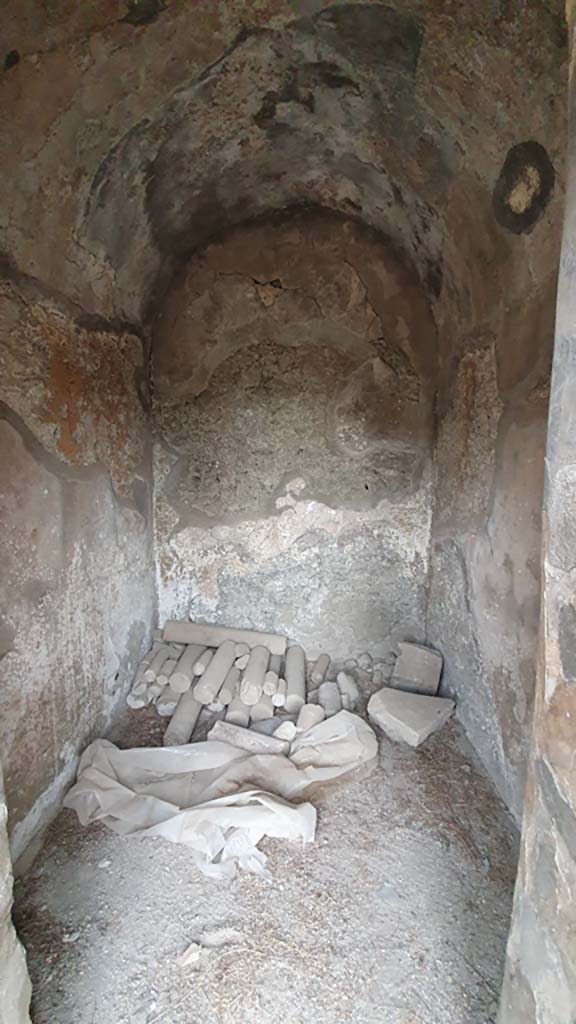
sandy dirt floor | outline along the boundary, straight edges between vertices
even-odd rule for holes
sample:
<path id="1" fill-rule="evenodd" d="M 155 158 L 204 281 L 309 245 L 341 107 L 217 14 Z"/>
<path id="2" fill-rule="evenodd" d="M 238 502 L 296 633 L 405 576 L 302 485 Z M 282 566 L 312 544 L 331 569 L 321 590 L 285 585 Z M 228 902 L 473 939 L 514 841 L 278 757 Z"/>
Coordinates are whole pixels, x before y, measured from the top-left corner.
<path id="1" fill-rule="evenodd" d="M 244 874 L 225 884 L 206 879 L 194 866 L 186 850 L 161 840 L 122 839 L 98 824 L 83 830 L 72 811 L 62 811 L 30 869 L 16 884 L 16 922 L 27 949 L 33 987 L 34 1024 L 393 1024 L 489 1024 L 495 1020 L 516 863 L 517 837 L 511 820 L 454 723 L 416 752 L 381 737 L 379 764 L 368 778 L 343 786 L 320 801 L 317 842 L 304 848 L 277 840 L 264 841 L 272 882 Z M 122 746 L 159 742 L 159 720 L 140 712 L 131 714 L 112 738 Z M 186 965 L 181 955 L 196 942 Z"/>

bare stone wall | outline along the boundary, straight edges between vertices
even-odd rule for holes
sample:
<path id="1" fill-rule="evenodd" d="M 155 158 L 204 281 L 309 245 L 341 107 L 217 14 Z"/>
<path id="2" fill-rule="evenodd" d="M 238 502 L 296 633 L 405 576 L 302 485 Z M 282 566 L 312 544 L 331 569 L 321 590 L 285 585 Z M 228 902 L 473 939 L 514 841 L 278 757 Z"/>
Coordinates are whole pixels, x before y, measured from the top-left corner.
<path id="1" fill-rule="evenodd" d="M 255 627 L 278 629 L 305 643 L 311 654 L 327 648 L 335 657 L 360 653 L 365 647 L 382 654 L 400 637 L 423 638 L 431 506 L 432 385 L 436 351 L 435 328 L 417 277 L 406 269 L 384 243 L 356 225 L 327 215 L 300 217 L 242 228 L 193 259 L 172 289 L 158 322 L 154 343 L 155 529 L 160 618 L 192 612 L 198 617 Z"/>
<path id="2" fill-rule="evenodd" d="M 457 696 L 459 717 L 508 806 L 520 822 L 531 732 L 540 595 L 541 516 L 548 393 L 547 369 L 541 366 L 542 378 L 523 388 L 515 399 L 504 402 L 498 387 L 494 350 L 492 346 L 468 353 L 462 358 L 454 381 L 452 405 L 440 426 L 437 453 L 438 497 L 433 527 L 428 637 L 445 656 L 444 691 Z M 543 341 L 548 348 L 553 325 Z"/>
<path id="3" fill-rule="evenodd" d="M 576 1019 L 576 974 L 574 952 L 574 894 L 576 890 L 576 782 L 573 757 L 576 746 L 576 628 L 575 585 L 576 435 L 573 416 L 576 405 L 576 265 L 574 257 L 576 237 L 576 152 L 574 128 L 574 84 L 572 71 L 570 131 L 568 137 L 568 185 L 558 292 L 554 355 L 547 439 L 541 627 L 534 727 L 523 826 L 522 842 L 499 1024 L 562 1024 Z M 572 45 L 576 12 L 571 4 L 568 9 L 572 22 Z"/>
<path id="4" fill-rule="evenodd" d="M 443 291 L 435 311 L 439 322 L 438 434 L 436 450 L 436 494 L 432 533 L 430 598 L 428 608 L 428 638 L 445 656 L 444 691 L 456 695 L 459 717 L 505 801 L 520 823 L 531 734 L 540 593 L 540 563 L 545 444 L 562 208 L 562 156 L 555 155 L 555 182 L 543 209 L 537 195 L 524 206 L 523 222 L 512 227 L 495 202 L 478 220 L 476 232 L 462 239 L 462 278 Z M 534 170 L 529 149 L 523 165 L 510 180 L 507 194 L 513 206 L 516 186 Z M 543 124 L 541 138 L 548 140 L 551 132 Z M 497 178 L 493 195 L 500 195 Z"/>
<path id="5" fill-rule="evenodd" d="M 533 610 L 538 585 L 531 578 L 536 543 L 536 467 L 520 482 L 514 474 L 515 446 L 529 444 L 537 464 L 545 402 L 519 383 L 531 380 L 534 353 L 550 334 L 541 317 L 552 305 L 542 294 L 557 262 L 557 216 L 561 208 L 567 39 L 562 0 L 535 0 L 519 13 L 509 4 L 455 4 L 453 0 L 361 3 L 308 0 L 297 8 L 288 0 L 216 0 L 210 4 L 128 4 L 124 1 L 45 5 L 25 0 L 6 11 L 3 24 L 7 50 L 2 82 L 8 116 L 2 120 L 0 246 L 18 269 L 90 313 L 134 325 L 154 316 L 175 273 L 220 232 L 246 220 L 310 206 L 339 212 L 377 229 L 416 271 L 437 323 L 440 445 L 432 583 L 428 604 L 429 637 L 446 647 L 449 687 L 459 688 L 460 711 L 474 742 L 510 803 L 518 809 L 529 719 L 529 666 L 534 650 Z M 472 443 L 447 472 L 441 453 L 450 449 L 451 395 L 463 410 L 462 390 L 476 361 L 483 403 L 491 392 L 497 412 L 472 411 Z M 504 484 L 509 465 L 516 512 L 486 496 L 483 473 Z M 192 526 L 179 531 L 180 512 L 168 503 L 156 513 L 166 515 L 173 546 L 190 540 Z M 174 485 L 174 455 L 157 450 L 157 471 Z M 505 566 L 503 552 L 518 533 L 526 534 L 526 555 L 515 545 L 512 568 Z M 456 500 L 453 526 L 442 510 L 442 487 Z M 96 453 L 84 431 L 89 458 L 106 465 L 105 442 Z M 211 377 L 210 388 L 221 387 L 232 356 Z M 461 508 L 461 488 L 470 492 L 475 521 Z M 119 474 L 116 469 L 110 507 L 117 508 Z M 529 516 L 517 519 L 529 491 Z M 217 530 L 245 530 L 245 525 L 225 523 Z M 304 503 L 284 488 L 278 497 Z M 359 513 L 357 491 L 347 515 Z M 214 608 L 214 586 L 202 607 Z M 498 449 L 495 459 L 485 453 L 494 442 Z"/>
<path id="6" fill-rule="evenodd" d="M 76 757 L 90 739 L 103 733 L 132 677 L 138 655 L 148 636 L 155 612 L 149 508 L 150 453 L 142 391 L 145 387 L 143 341 L 132 333 L 115 331 L 101 325 L 83 326 L 81 312 L 47 295 L 25 278 L 7 278 L 0 282 L 0 462 L 1 466 L 0 599 L 0 738 L 14 855 L 18 856 L 37 828 L 48 820 L 74 773 Z"/>

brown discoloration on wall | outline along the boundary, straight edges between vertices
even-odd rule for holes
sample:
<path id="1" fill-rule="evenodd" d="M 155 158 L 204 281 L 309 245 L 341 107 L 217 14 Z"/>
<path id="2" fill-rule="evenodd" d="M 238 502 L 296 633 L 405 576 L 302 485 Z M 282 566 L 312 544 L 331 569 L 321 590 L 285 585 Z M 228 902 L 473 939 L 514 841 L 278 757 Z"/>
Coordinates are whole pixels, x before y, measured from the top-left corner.
<path id="1" fill-rule="evenodd" d="M 143 368 L 141 339 L 122 330 L 80 328 L 69 304 L 47 296 L 29 280 L 21 279 L 0 285 L 0 421 L 2 473 L 0 546 L 2 566 L 1 600 L 8 642 L 0 665 L 3 705 L 0 728 L 13 843 L 18 854 L 38 826 L 46 821 L 73 771 L 78 750 L 106 727 L 128 682 L 153 618 L 153 583 L 146 489 L 147 420 L 139 393 Z"/>
<path id="2" fill-rule="evenodd" d="M 138 378 L 143 376 L 143 353 L 140 339 L 129 333 L 81 329 L 68 314 L 59 309 L 50 301 L 24 297 L 13 285 L 3 284 L 0 294 L 3 327 L 0 352 L 1 379 L 0 397 L 17 412 L 26 416 L 27 423 L 47 449 L 72 466 L 87 467 L 99 464 L 107 468 L 119 494 L 129 496 L 134 478 L 143 459 L 147 432 L 145 412 L 138 394 Z"/>

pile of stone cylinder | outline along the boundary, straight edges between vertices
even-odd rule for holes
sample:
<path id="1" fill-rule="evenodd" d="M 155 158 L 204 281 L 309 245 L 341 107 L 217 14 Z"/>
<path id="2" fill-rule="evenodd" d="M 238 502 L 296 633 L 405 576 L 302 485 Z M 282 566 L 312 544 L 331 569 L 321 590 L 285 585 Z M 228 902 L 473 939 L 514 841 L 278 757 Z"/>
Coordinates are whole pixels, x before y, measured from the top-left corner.
<path id="1" fill-rule="evenodd" d="M 297 735 L 342 710 L 354 710 L 360 695 L 354 676 L 345 671 L 338 672 L 336 680 L 327 680 L 332 659 L 322 653 L 308 670 L 304 649 L 298 644 L 289 644 L 284 636 L 255 631 L 173 620 L 169 620 L 162 631 L 157 631 L 152 649 L 142 660 L 127 702 L 131 708 L 142 708 L 154 702 L 159 715 L 171 717 L 164 736 L 164 745 L 180 745 L 190 742 L 203 708 L 223 723 L 217 731 L 217 738 L 225 739 L 226 726 L 251 728 L 289 742 Z"/>

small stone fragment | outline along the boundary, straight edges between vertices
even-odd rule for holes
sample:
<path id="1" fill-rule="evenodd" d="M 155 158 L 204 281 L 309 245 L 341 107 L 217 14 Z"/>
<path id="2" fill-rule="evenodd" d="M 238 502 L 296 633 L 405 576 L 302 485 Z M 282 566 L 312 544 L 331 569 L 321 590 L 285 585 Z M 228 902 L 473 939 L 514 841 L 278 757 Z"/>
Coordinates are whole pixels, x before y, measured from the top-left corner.
<path id="1" fill-rule="evenodd" d="M 169 684 L 174 693 L 181 694 L 190 688 L 195 675 L 194 667 L 199 658 L 206 652 L 206 649 L 198 645 L 189 645 L 182 654 L 176 666 L 171 673 L 169 680 Z"/>
<path id="2" fill-rule="evenodd" d="M 222 643 L 213 656 L 195 687 L 195 698 L 204 704 L 210 704 L 216 701 L 217 695 L 234 663 L 235 655 L 235 646 L 232 640 L 227 640 Z"/>
<path id="3" fill-rule="evenodd" d="M 234 665 L 229 671 L 218 693 L 217 698 L 220 703 L 224 706 L 228 706 L 237 694 L 239 688 L 240 676 L 240 671 Z"/>
<path id="4" fill-rule="evenodd" d="M 265 674 L 263 686 L 263 693 L 266 695 L 271 697 L 275 694 L 278 687 L 278 676 L 276 672 L 269 669 Z"/>
<path id="5" fill-rule="evenodd" d="M 176 710 L 179 700 L 179 696 L 167 685 L 164 690 L 156 699 L 156 710 L 161 717 L 172 717 Z"/>
<path id="6" fill-rule="evenodd" d="M 269 665 L 269 670 L 275 672 L 277 676 L 280 676 L 281 667 L 282 663 L 282 656 L 274 654 L 270 656 Z"/>
<path id="7" fill-rule="evenodd" d="M 287 711 L 297 713 L 306 701 L 306 666 L 305 653 L 302 647 L 295 643 L 288 648 L 285 658 L 285 676 L 287 685 L 285 705 Z"/>
<path id="8" fill-rule="evenodd" d="M 318 695 L 319 703 L 324 709 L 327 718 L 337 714 L 342 708 L 342 699 L 338 685 L 334 682 L 323 682 L 319 688 Z"/>
<path id="9" fill-rule="evenodd" d="M 193 666 L 194 674 L 198 676 L 202 675 L 208 667 L 214 656 L 214 651 L 206 648 L 203 653 L 199 656 Z"/>
<path id="10" fill-rule="evenodd" d="M 287 684 L 285 679 L 279 679 L 276 692 L 272 697 L 272 702 L 274 707 L 280 708 L 285 706 L 287 689 Z"/>
<path id="11" fill-rule="evenodd" d="M 372 657 L 368 652 L 364 652 L 358 656 L 357 662 L 359 667 L 368 672 L 371 672 L 373 665 L 373 661 Z"/>
<path id="12" fill-rule="evenodd" d="M 247 727 L 250 719 L 250 710 L 241 699 L 239 695 L 236 695 L 227 707 L 225 717 L 225 721 L 243 727 Z"/>
<path id="13" fill-rule="evenodd" d="M 192 689 L 189 689 L 182 694 L 164 735 L 163 742 L 164 746 L 186 745 L 190 740 L 202 708 L 202 706 L 194 697 Z"/>
<path id="14" fill-rule="evenodd" d="M 303 705 L 299 712 L 296 724 L 296 729 L 298 733 L 307 731 L 324 720 L 325 716 L 325 709 L 319 704 L 314 704 L 308 703 Z"/>
<path id="15" fill-rule="evenodd" d="M 274 732 L 274 736 L 279 739 L 286 740 L 290 742 L 296 737 L 296 724 L 291 721 L 283 721 Z"/>
<path id="16" fill-rule="evenodd" d="M 327 654 L 320 654 L 315 663 L 311 672 L 310 679 L 312 683 L 318 686 L 323 682 L 330 666 L 330 656 Z"/>
<path id="17" fill-rule="evenodd" d="M 360 699 L 360 692 L 354 678 L 350 675 L 344 672 L 339 672 L 337 678 L 337 683 L 340 693 L 342 701 L 342 706 L 347 710 L 354 710 Z"/>
<path id="18" fill-rule="evenodd" d="M 274 716 L 274 707 L 271 696 L 264 693 L 262 693 L 257 703 L 250 708 L 250 718 L 252 722 L 266 720 Z"/>

